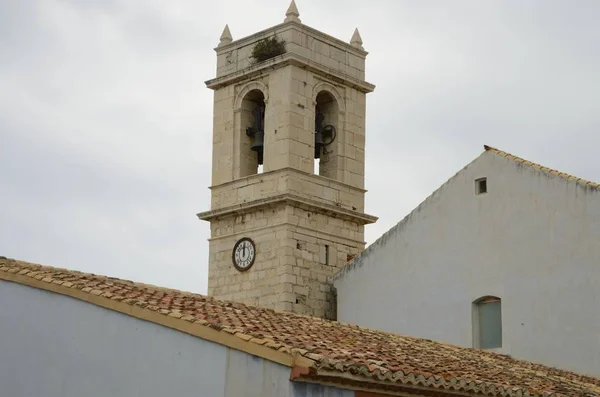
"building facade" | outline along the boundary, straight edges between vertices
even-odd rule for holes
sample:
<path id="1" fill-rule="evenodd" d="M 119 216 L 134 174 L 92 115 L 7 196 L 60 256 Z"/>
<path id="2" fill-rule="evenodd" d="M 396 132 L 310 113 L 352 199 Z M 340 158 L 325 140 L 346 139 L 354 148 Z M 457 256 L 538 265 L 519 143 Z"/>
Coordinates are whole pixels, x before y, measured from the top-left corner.
<path id="1" fill-rule="evenodd" d="M 600 185 L 554 171 L 487 146 L 485 152 L 453 177 L 396 226 L 387 232 L 334 277 L 338 296 L 338 320 L 390 332 L 421 337 L 468 347 L 482 348 L 549 365 L 600 376 Z"/>
<path id="2" fill-rule="evenodd" d="M 284 397 L 320 395 L 328 390 L 305 394 L 289 381 L 289 368 L 215 343 L 200 340 L 190 335 L 58 294 L 0 280 L 0 300 L 13 303 L 0 306 L 0 327 L 2 334 L 0 341 L 0 395 L 14 397 L 43 396 L 47 397 L 156 396 L 195 396 L 228 397 L 249 396 Z M 342 393 L 324 395 L 343 397 Z M 26 307 L 27 315 L 22 314 Z"/>
<path id="3" fill-rule="evenodd" d="M 365 52 L 357 29 L 349 42 L 342 41 L 302 24 L 293 1 L 283 23 L 233 42 L 228 26 L 224 31 L 217 51 L 217 76 L 206 84 L 214 93 L 213 162 L 210 211 L 198 214 L 199 218 L 210 222 L 208 294 L 212 296 L 264 307 L 330 318 L 335 316 L 335 300 L 329 282 L 331 276 L 364 248 L 364 225 L 376 221 L 375 217 L 364 213 L 365 110 L 367 94 L 375 88 L 365 80 Z M 257 48 L 275 47 L 282 41 L 284 49 L 265 60 L 257 56 Z"/>
<path id="4" fill-rule="evenodd" d="M 364 80 L 364 50 L 357 30 L 348 45 L 302 24 L 293 0 L 283 24 L 234 42 L 227 26 L 217 49 L 219 73 L 207 84 L 215 91 L 212 208 L 198 217 L 211 222 L 209 292 L 213 297 L 0 257 L 0 396 L 20 397 L 121 396 L 302 397 L 500 397 L 600 396 L 599 379 L 483 351 L 369 329 L 322 318 L 335 316 L 330 277 L 364 248 L 363 226 L 377 219 L 364 213 L 365 94 L 375 88 Z M 578 284 L 580 302 L 590 319 L 589 331 L 598 326 L 598 297 L 589 291 L 599 282 L 589 277 L 592 266 L 584 260 L 597 253 L 588 233 L 598 237 L 598 223 L 569 223 L 570 216 L 599 220 L 594 187 L 577 180 L 564 187 L 550 177 L 543 180 L 529 176 L 521 181 L 513 174 L 530 172 L 509 169 L 507 157 L 495 152 L 476 161 L 446 187 L 451 193 L 433 211 L 425 207 L 417 217 L 422 221 L 406 241 L 385 245 L 397 237 L 390 233 L 337 275 L 341 317 L 391 329 L 426 320 L 422 312 L 401 312 L 402 308 L 424 302 L 420 309 L 443 318 L 422 296 L 429 290 L 448 306 L 465 297 L 447 288 L 470 276 L 480 288 L 461 288 L 477 297 L 479 323 L 489 323 L 481 344 L 503 344 L 513 334 L 486 332 L 513 312 L 518 304 L 510 297 L 540 299 L 536 294 L 523 294 L 518 288 L 531 287 L 529 275 L 544 269 L 538 289 L 549 299 L 562 294 L 560 280 Z M 511 227 L 537 206 L 556 212 L 551 225 L 545 217 L 534 226 L 522 222 L 513 236 L 475 218 L 461 189 L 474 184 L 480 213 L 490 213 L 483 221 Z M 558 310 L 558 320 L 580 344 L 594 342 L 578 328 L 580 317 L 567 314 L 568 304 L 573 314 L 573 294 L 564 294 L 569 301 Z M 490 239 L 502 236 L 520 256 L 522 266 L 515 266 L 510 252 L 485 250 L 470 229 Z M 248 58 L 258 44 L 279 46 L 277 38 L 285 40 L 285 52 L 250 64 Z M 430 272 L 430 289 L 412 268 L 411 278 L 390 264 L 390 255 Z M 548 244 L 524 238 L 558 225 L 549 237 L 561 249 L 535 256 L 529 246 L 542 251 Z M 458 271 L 441 279 L 430 263 L 443 258 Z M 470 256 L 447 233 L 453 227 L 472 243 Z M 555 324 L 529 321 L 521 324 L 531 335 Z M 459 335 L 444 324 L 434 322 L 432 327 L 447 327 L 438 337 Z M 568 273 L 556 256 L 574 265 Z M 465 263 L 482 270 L 479 280 Z M 434 240 L 439 250 L 420 250 Z M 575 250 L 563 239 L 580 239 Z M 519 202 L 522 192 L 529 192 L 527 204 Z M 513 198 L 516 216 L 505 202 Z M 493 265 L 511 270 L 514 274 L 493 269 Z M 485 260 L 490 253 L 499 257 L 496 261 Z M 538 266 L 551 261 L 549 269 Z"/>
<path id="5" fill-rule="evenodd" d="M 288 312 L 280 312 L 125 280 L 34 264 L 0 257 L 0 395 L 9 397 L 134 396 L 263 397 L 358 397 L 413 396 L 442 397 L 461 396 L 484 397 L 600 396 L 600 380 L 473 349 L 461 348 L 427 340 L 392 334 Z"/>

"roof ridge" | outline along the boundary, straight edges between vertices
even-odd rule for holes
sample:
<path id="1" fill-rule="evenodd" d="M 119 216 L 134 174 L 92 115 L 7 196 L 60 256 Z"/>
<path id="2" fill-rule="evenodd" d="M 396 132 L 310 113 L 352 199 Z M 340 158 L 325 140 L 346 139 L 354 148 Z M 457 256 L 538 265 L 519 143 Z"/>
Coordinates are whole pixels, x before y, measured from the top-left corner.
<path id="1" fill-rule="evenodd" d="M 411 218 L 413 214 L 417 212 L 432 199 L 439 192 L 462 172 L 481 157 L 481 154 L 459 170 L 436 189 L 428 196 L 416 207 L 384 233 L 355 257 L 333 275 L 334 281 L 343 275 L 347 271 L 359 265 L 360 258 L 370 253 L 378 243 L 386 241 L 388 237 Z M 516 162 L 544 172 L 550 175 L 558 176 L 566 180 L 575 182 L 580 185 L 595 189 L 600 190 L 600 183 L 590 181 L 537 164 L 488 145 L 484 145 L 484 152 L 490 152 L 512 160 Z"/>
<path id="2" fill-rule="evenodd" d="M 434 198 L 438 192 L 442 191 L 442 190 L 461 173 L 479 159 L 481 155 L 480 155 L 464 166 L 429 194 L 424 200 L 420 202 L 418 206 L 413 209 L 398 222 L 395 224 L 361 252 L 333 275 L 332 280 L 334 281 L 343 275 L 347 271 L 359 265 L 360 258 L 370 253 L 380 242 L 383 243 L 397 230 L 403 225 L 408 222 L 413 215 L 418 212 Z"/>
<path id="3" fill-rule="evenodd" d="M 589 187 L 595 189 L 600 189 L 600 183 L 595 182 L 574 176 L 570 174 L 559 171 L 525 159 L 512 154 L 490 146 L 488 145 L 484 145 L 484 149 L 486 152 L 490 152 L 512 160 L 520 164 L 522 164 L 538 170 L 550 175 L 561 177 L 563 179 L 574 182 L 580 185 Z"/>
<path id="4" fill-rule="evenodd" d="M 584 393 L 600 396 L 600 380 L 582 375 L 512 358 L 508 356 L 445 344 L 425 339 L 398 335 L 288 312 L 282 312 L 219 300 L 199 294 L 186 295 L 175 289 L 170 293 L 138 283 L 59 268 L 39 265 L 0 257 L 0 279 L 64 295 L 144 320 L 149 321 L 278 363 L 292 368 L 291 378 L 325 382 L 353 383 L 358 387 L 381 387 L 388 390 L 410 386 L 463 391 L 505 397 L 567 395 L 575 396 Z"/>
<path id="5" fill-rule="evenodd" d="M 199 296 L 208 300 L 215 300 L 215 298 L 207 295 L 203 295 L 198 293 L 150 284 L 106 275 L 65 268 L 34 263 L 6 257 L 7 256 L 0 256 L 0 266 L 2 258 L 8 261 L 12 261 L 24 267 L 44 269 L 50 271 L 62 272 L 81 275 L 83 277 L 109 280 L 110 282 L 139 287 L 160 292 L 173 292 L 185 296 Z"/>
<path id="6" fill-rule="evenodd" d="M 125 314 L 133 316 L 178 330 L 205 339 L 289 366 L 299 364 L 308 367 L 314 367 L 314 360 L 302 353 L 301 349 L 267 338 L 258 338 L 233 327 L 224 326 L 206 319 L 199 319 L 176 309 L 162 309 L 157 305 L 151 305 L 139 301 L 132 297 L 123 296 L 115 293 L 102 291 L 99 285 L 85 286 L 87 284 L 75 283 L 70 276 L 79 276 L 96 281 L 107 281 L 106 285 L 115 284 L 142 288 L 148 291 L 177 293 L 176 297 L 193 297 L 205 300 L 205 304 L 216 304 L 221 303 L 223 307 L 230 308 L 227 301 L 220 301 L 208 296 L 161 287 L 147 288 L 148 284 L 138 283 L 131 281 L 56 267 L 46 266 L 4 257 L 0 257 L 0 280 L 10 281 L 36 288 L 58 293 Z M 135 314 L 132 308 L 148 311 L 152 311 L 162 317 Z M 283 353 L 287 357 L 274 357 L 269 350 Z M 190 323 L 185 327 L 177 326 L 174 321 Z M 53 274 L 68 276 L 63 279 L 52 277 Z M 234 303 L 242 308 L 253 309 L 241 303 Z M 217 337 L 210 334 L 216 331 L 223 335 Z M 226 333 L 237 339 L 227 340 Z M 261 351 L 255 346 L 261 346 L 268 350 Z M 15 267 L 3 266 L 14 262 Z M 241 346 L 240 341 L 246 344 L 254 345 Z M 265 311 L 273 311 L 269 309 L 259 309 Z"/>
<path id="7" fill-rule="evenodd" d="M 2 260 L 4 259 L 9 262 L 14 262 L 20 266 L 45 271 L 79 275 L 83 277 L 105 280 L 112 283 L 121 283 L 127 286 L 138 287 L 159 292 L 172 292 L 185 297 L 195 297 L 216 303 L 222 304 L 226 307 L 241 306 L 250 310 L 256 309 L 294 317 L 310 319 L 313 321 L 329 324 L 332 326 L 337 325 L 344 327 L 359 329 L 364 331 L 375 332 L 391 336 L 398 336 L 398 334 L 334 320 L 329 320 L 324 318 L 311 316 L 310 315 L 266 308 L 251 306 L 238 302 L 223 300 L 207 295 L 149 284 L 93 273 L 84 272 L 79 270 L 74 270 L 29 262 L 11 258 L 0 256 L 0 271 L 5 270 L 2 266 Z M 437 344 L 460 348 L 459 346 L 443 342 L 432 341 L 426 338 L 422 338 L 406 335 L 401 335 L 405 338 L 429 342 Z M 23 275 L 29 274 L 22 271 L 17 273 Z M 16 272 L 8 270 L 9 273 L 16 273 Z M 36 278 L 37 274 L 30 276 Z M 73 288 L 70 284 L 67 288 Z M 59 283 L 54 284 L 61 285 Z"/>

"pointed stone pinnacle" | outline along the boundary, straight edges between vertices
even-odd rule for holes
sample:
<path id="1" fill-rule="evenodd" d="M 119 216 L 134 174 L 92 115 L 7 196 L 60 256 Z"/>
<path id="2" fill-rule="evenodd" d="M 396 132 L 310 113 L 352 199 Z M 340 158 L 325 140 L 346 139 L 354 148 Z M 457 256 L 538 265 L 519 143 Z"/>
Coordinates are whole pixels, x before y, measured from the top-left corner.
<path id="1" fill-rule="evenodd" d="M 359 28 L 356 28 L 350 41 L 350 44 L 354 47 L 364 50 L 363 45 L 362 47 L 363 42 L 359 32 L 358 29 Z"/>
<path id="2" fill-rule="evenodd" d="M 221 36 L 220 37 L 220 41 L 219 46 L 222 46 L 231 43 L 233 40 L 229 27 L 226 25 Z"/>
<path id="3" fill-rule="evenodd" d="M 286 17 L 283 22 L 287 22 L 294 21 L 300 23 L 302 22 L 299 18 L 299 12 L 295 2 L 295 0 L 292 0 L 288 9 L 286 13 Z"/>

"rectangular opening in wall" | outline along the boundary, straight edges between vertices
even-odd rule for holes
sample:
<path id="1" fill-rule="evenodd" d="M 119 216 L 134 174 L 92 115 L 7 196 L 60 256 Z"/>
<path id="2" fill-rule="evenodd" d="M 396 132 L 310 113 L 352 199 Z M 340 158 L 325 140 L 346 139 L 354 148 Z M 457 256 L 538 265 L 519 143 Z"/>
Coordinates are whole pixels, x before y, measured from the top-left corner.
<path id="1" fill-rule="evenodd" d="M 474 302 L 473 324 L 474 340 L 474 347 L 482 349 L 502 348 L 502 318 L 501 299 L 496 297 L 484 297 Z"/>
<path id="2" fill-rule="evenodd" d="M 325 245 L 325 265 L 329 265 L 329 245 Z"/>
<path id="3" fill-rule="evenodd" d="M 487 193 L 487 178 L 480 178 L 475 180 L 475 190 L 477 195 L 483 194 Z"/>

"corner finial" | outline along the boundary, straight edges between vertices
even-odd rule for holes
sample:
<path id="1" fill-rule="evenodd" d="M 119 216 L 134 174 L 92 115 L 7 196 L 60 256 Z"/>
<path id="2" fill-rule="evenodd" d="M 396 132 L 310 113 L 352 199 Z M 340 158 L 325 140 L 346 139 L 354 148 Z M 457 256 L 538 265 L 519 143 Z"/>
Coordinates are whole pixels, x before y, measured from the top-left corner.
<path id="1" fill-rule="evenodd" d="M 288 9 L 286 13 L 286 17 L 283 22 L 287 22 L 294 21 L 300 23 L 302 22 L 299 18 L 299 12 L 295 2 L 295 0 L 292 0 Z"/>
<path id="2" fill-rule="evenodd" d="M 350 41 L 350 44 L 354 47 L 364 50 L 363 45 L 362 47 L 363 42 L 359 32 L 358 29 L 359 28 L 356 28 Z"/>
<path id="3" fill-rule="evenodd" d="M 220 42 L 218 46 L 222 46 L 231 43 L 233 40 L 229 27 L 226 25 L 221 36 L 220 37 Z"/>

